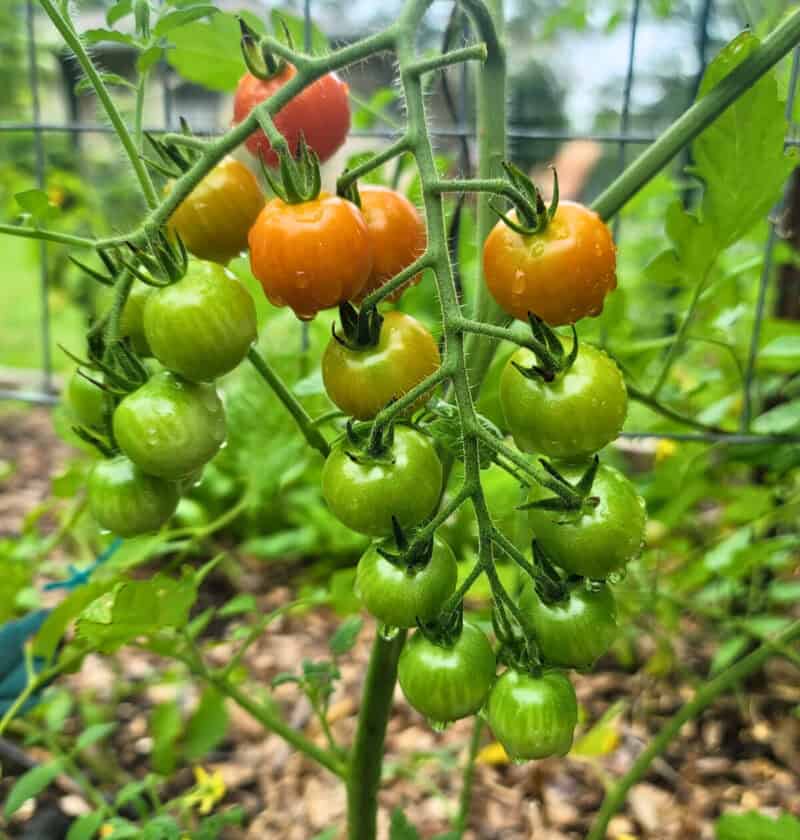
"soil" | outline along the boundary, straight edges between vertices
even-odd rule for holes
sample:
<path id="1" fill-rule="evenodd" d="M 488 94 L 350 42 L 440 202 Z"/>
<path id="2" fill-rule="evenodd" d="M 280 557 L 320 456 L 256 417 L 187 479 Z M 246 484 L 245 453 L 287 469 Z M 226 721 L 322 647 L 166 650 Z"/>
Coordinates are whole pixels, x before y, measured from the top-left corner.
<path id="1" fill-rule="evenodd" d="M 605 785 L 625 772 L 664 722 L 691 697 L 714 652 L 703 628 L 687 619 L 677 657 L 687 669 L 657 679 L 641 667 L 624 670 L 610 658 L 601 662 L 592 674 L 575 676 L 576 688 L 585 716 L 578 739 L 614 709 L 613 721 L 583 742 L 583 755 L 516 766 L 507 762 L 488 731 L 483 731 L 467 840 L 576 840 L 584 837 L 601 802 Z M 713 840 L 715 819 L 723 812 L 757 809 L 771 815 L 785 810 L 800 817 L 800 682 L 791 663 L 775 658 L 740 691 L 718 700 L 700 719 L 687 724 L 662 758 L 655 761 L 645 779 L 631 790 L 624 810 L 612 821 L 608 836 L 617 840 Z M 226 740 L 201 762 L 208 772 L 219 770 L 227 790 L 219 808 L 238 803 L 247 811 L 246 827 L 224 835 L 237 840 L 310 840 L 326 829 L 343 826 L 345 802 L 342 786 L 325 770 L 290 750 L 278 736 L 266 734 L 247 713 L 230 703 L 230 724 Z M 398 690 L 387 737 L 384 785 L 381 792 L 380 837 L 387 838 L 390 811 L 400 806 L 426 839 L 447 831 L 457 806 L 472 721 L 460 721 L 439 734 L 406 705 Z M 93 696 L 98 704 L 109 700 L 123 673 L 133 688 L 117 706 L 118 727 L 112 752 L 125 774 L 140 776 L 147 771 L 152 744 L 147 724 L 153 705 L 175 696 L 187 709 L 197 702 L 197 686 L 158 679 L 165 664 L 149 654 L 125 648 L 115 660 L 89 657 L 80 672 L 63 680 L 73 693 Z M 48 476 L 68 451 L 53 438 L 47 411 L 31 411 L 18 418 L 5 413 L 0 434 L 0 458 L 15 462 L 15 472 L 1 486 L 0 532 L 15 532 L 25 513 L 47 495 Z M 279 672 L 296 671 L 301 660 L 327 658 L 328 640 L 340 619 L 328 610 L 277 619 L 246 655 L 252 675 L 264 686 Z M 6 828 L 7 836 L 55 840 L 66 833 L 64 814 L 81 813 L 88 806 L 64 778 L 37 805 L 30 802 Z M 374 624 L 368 619 L 354 649 L 340 660 L 341 680 L 331 704 L 329 717 L 334 736 L 344 745 L 351 741 Z M 260 615 L 292 598 L 292 570 L 280 565 L 258 565 L 243 558 L 242 587 L 256 597 Z M 274 690 L 287 721 L 322 745 L 325 741 L 307 702 L 291 684 Z M 0 784 L 0 801 L 21 768 L 47 756 L 39 749 L 0 741 L 4 780 Z M 240 617 L 212 626 L 221 639 L 209 655 L 212 664 L 226 663 L 236 645 L 228 640 Z M 186 766 L 171 777 L 171 794 L 190 786 L 194 775 Z M 211 578 L 204 596 L 208 601 L 231 596 L 221 581 Z M 644 634 L 638 653 L 640 663 L 650 650 Z"/>

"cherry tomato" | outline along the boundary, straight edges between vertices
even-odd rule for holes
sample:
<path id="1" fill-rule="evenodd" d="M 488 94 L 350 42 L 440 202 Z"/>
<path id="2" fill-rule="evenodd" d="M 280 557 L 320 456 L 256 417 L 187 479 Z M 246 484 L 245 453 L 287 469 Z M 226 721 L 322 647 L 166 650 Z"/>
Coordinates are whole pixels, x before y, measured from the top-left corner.
<path id="1" fill-rule="evenodd" d="M 601 313 L 605 296 L 616 288 L 616 251 L 610 231 L 597 214 L 580 204 L 562 200 L 558 206 L 555 216 L 543 232 L 529 236 L 523 236 L 510 228 L 501 220 L 494 227 L 484 244 L 483 257 L 483 270 L 489 290 L 502 309 L 515 318 L 525 321 L 530 311 L 552 326 L 574 323 L 585 316 L 596 316 Z"/>
<path id="2" fill-rule="evenodd" d="M 247 248 L 247 234 L 266 201 L 256 178 L 246 165 L 233 158 L 226 158 L 213 168 L 181 203 L 169 219 L 167 228 L 179 234 L 189 252 L 201 259 L 225 264 Z"/>
<path id="3" fill-rule="evenodd" d="M 415 206 L 399 192 L 378 185 L 364 185 L 359 187 L 361 210 L 366 221 L 373 247 L 374 259 L 372 271 L 364 288 L 355 301 L 359 301 L 405 269 L 424 253 L 427 243 L 426 229 L 423 219 Z M 419 273 L 403 287 L 390 295 L 388 299 L 397 300 L 408 285 L 419 283 L 421 277 Z"/>
<path id="4" fill-rule="evenodd" d="M 113 418 L 113 431 L 118 445 L 131 460 L 147 474 L 174 480 L 184 478 L 202 466 L 215 455 L 225 440 L 225 421 L 223 405 L 213 386 L 188 382 L 166 371 L 154 375 L 141 387 L 124 398 L 116 409 Z"/>
<path id="5" fill-rule="evenodd" d="M 350 126 L 349 89 L 335 74 L 330 73 L 321 77 L 291 99 L 273 118 L 276 128 L 286 139 L 292 154 L 296 155 L 301 133 L 310 148 L 315 151 L 321 162 L 328 160 L 346 140 Z M 270 97 L 296 75 L 296 68 L 286 63 L 281 71 L 267 80 L 262 80 L 247 72 L 239 81 L 234 100 L 234 124 L 240 123 L 247 117 L 254 107 Z M 262 156 L 267 166 L 277 166 L 278 159 L 263 131 L 257 130 L 246 140 L 246 146 L 254 156 Z"/>
<path id="6" fill-rule="evenodd" d="M 599 580 L 622 568 L 639 554 L 643 545 L 646 516 L 645 504 L 629 480 L 612 466 L 600 465 L 589 497 L 597 500 L 596 507 L 587 502 L 582 511 L 572 515 L 563 511 L 529 510 L 529 521 L 536 537 L 555 565 L 571 573 Z M 568 481 L 575 483 L 586 468 L 582 465 L 559 462 L 555 466 Z M 529 502 L 550 497 L 553 493 L 537 484 L 530 489 Z"/>
<path id="7" fill-rule="evenodd" d="M 267 203 L 249 233 L 251 267 L 254 275 L 260 282 L 268 299 L 276 306 L 290 306 L 301 319 L 311 319 L 322 309 L 333 307 L 358 295 L 367 281 L 373 264 L 372 248 L 366 223 L 359 209 L 348 201 L 322 192 L 317 199 L 297 204 L 287 204 L 277 198 Z"/>
<path id="8" fill-rule="evenodd" d="M 147 300 L 144 315 L 145 335 L 154 355 L 166 367 L 192 381 L 210 381 L 234 369 L 245 356 L 256 337 L 257 328 L 255 305 L 250 294 L 234 275 L 216 263 L 192 260 L 183 279 L 157 290 Z"/>
<path id="9" fill-rule="evenodd" d="M 544 603 L 538 596 L 532 582 L 527 582 L 520 595 L 519 604 L 526 630 L 534 637 L 544 660 L 553 665 L 583 669 L 589 667 L 606 652 L 616 637 L 617 631 L 615 600 L 609 587 L 604 584 L 597 588 L 588 588 L 583 581 L 571 586 L 564 599 L 551 604 Z"/>
<path id="10" fill-rule="evenodd" d="M 601 449 L 617 437 L 624 423 L 627 411 L 627 394 L 623 378 L 614 361 L 602 351 L 583 342 L 574 363 L 566 372 L 558 374 L 552 382 L 525 376 L 515 367 L 514 362 L 527 370 L 538 363 L 535 354 L 526 348 L 520 348 L 509 360 L 502 373 L 500 384 L 500 398 L 507 425 L 520 449 L 556 458 L 581 459 Z"/>
<path id="11" fill-rule="evenodd" d="M 175 512 L 179 498 L 178 486 L 172 482 L 146 474 L 125 456 L 118 456 L 112 459 L 101 461 L 94 467 L 89 477 L 88 490 L 89 506 L 94 517 L 100 526 L 122 537 L 131 537 L 158 530 Z"/>
<path id="12" fill-rule="evenodd" d="M 123 308 L 120 321 L 120 336 L 129 338 L 134 351 L 140 356 L 145 357 L 153 356 L 145 334 L 143 321 L 144 315 L 144 309 L 148 299 L 155 290 L 155 288 L 135 279 Z"/>
<path id="13" fill-rule="evenodd" d="M 387 537 L 393 534 L 392 519 L 393 515 L 404 529 L 417 525 L 433 513 L 439 500 L 443 478 L 442 466 L 432 441 L 425 435 L 409 427 L 397 425 L 394 430 L 393 446 L 376 460 L 369 459 L 364 453 L 353 453 L 351 444 L 345 439 L 335 446 L 325 463 L 322 476 L 323 495 L 332 513 L 344 524 L 353 530 L 373 537 Z"/>
<path id="14" fill-rule="evenodd" d="M 577 700 L 572 684 L 562 672 L 548 671 L 536 676 L 512 669 L 503 673 L 494 684 L 488 702 L 488 722 L 494 734 L 513 760 L 528 760 L 567 755 L 571 747 L 578 714 Z"/>
<path id="15" fill-rule="evenodd" d="M 416 632 L 406 644 L 399 659 L 398 672 L 399 683 L 408 702 L 431 722 L 443 724 L 477 713 L 483 705 L 491 689 L 495 678 L 496 662 L 492 647 L 486 635 L 475 625 L 465 622 L 460 636 L 451 647 L 441 646 L 430 641 L 420 632 Z"/>
<path id="16" fill-rule="evenodd" d="M 326 390 L 332 401 L 348 415 L 363 420 L 371 419 L 393 399 L 400 397 L 439 368 L 441 360 L 437 343 L 425 326 L 411 316 L 397 311 L 390 311 L 385 315 L 377 346 L 360 349 L 350 349 L 335 338 L 330 339 L 322 360 L 322 373 Z M 423 404 L 430 394 L 421 397 L 414 407 Z"/>
<path id="17" fill-rule="evenodd" d="M 92 428 L 102 428 L 105 424 L 105 412 L 106 400 L 104 391 L 84 376 L 76 369 L 68 381 L 66 397 L 70 413 L 76 422 L 80 425 Z M 93 370 L 86 370 L 87 374 L 94 380 L 102 382 L 103 377 L 101 372 Z"/>
<path id="18" fill-rule="evenodd" d="M 436 618 L 445 602 L 454 591 L 457 578 L 457 566 L 454 554 L 445 542 L 435 536 L 430 559 L 426 566 L 411 570 L 404 565 L 398 566 L 379 553 L 377 544 L 373 544 L 360 559 L 357 569 L 356 589 L 368 611 L 387 626 L 406 628 L 417 626 L 417 618 L 427 623 Z M 396 554 L 398 550 L 394 541 L 387 541 L 379 546 Z"/>

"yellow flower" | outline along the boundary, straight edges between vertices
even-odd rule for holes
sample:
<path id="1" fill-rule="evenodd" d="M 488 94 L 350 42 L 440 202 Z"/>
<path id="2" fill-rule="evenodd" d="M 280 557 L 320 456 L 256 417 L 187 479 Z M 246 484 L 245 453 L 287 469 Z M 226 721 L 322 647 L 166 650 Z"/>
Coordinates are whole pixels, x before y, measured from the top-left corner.
<path id="1" fill-rule="evenodd" d="M 655 454 L 655 463 L 658 464 L 662 462 L 676 453 L 678 449 L 678 445 L 675 441 L 667 439 L 660 439 L 656 445 Z"/>
<path id="2" fill-rule="evenodd" d="M 510 760 L 503 746 L 498 742 L 494 742 L 482 748 L 479 752 L 476 758 L 476 763 L 488 765 L 503 765 L 508 764 Z"/>
<path id="3" fill-rule="evenodd" d="M 204 768 L 197 766 L 194 771 L 196 786 L 192 791 L 185 795 L 184 799 L 188 807 L 197 807 L 200 814 L 207 815 L 213 810 L 214 806 L 222 800 L 227 792 L 220 770 L 216 770 L 209 774 Z"/>

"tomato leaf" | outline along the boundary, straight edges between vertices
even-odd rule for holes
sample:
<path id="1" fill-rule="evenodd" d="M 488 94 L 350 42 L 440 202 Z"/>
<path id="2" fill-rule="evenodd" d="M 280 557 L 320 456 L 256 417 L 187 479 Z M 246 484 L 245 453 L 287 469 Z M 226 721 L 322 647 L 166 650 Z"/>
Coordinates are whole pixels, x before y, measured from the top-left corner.
<path id="1" fill-rule="evenodd" d="M 159 19 L 154 28 L 154 34 L 157 36 L 163 36 L 175 29 L 204 17 L 210 17 L 220 12 L 219 9 L 211 4 L 197 4 L 199 5 L 188 6 L 168 12 Z"/>
<path id="2" fill-rule="evenodd" d="M 160 46 L 154 45 L 142 52 L 137 59 L 137 70 L 141 75 L 147 72 L 162 58 L 164 51 Z"/>
<path id="3" fill-rule="evenodd" d="M 37 766 L 29 770 L 19 778 L 10 791 L 3 812 L 6 818 L 11 817 L 25 802 L 41 793 L 61 772 L 62 766 L 58 760 L 49 763 Z"/>
<path id="4" fill-rule="evenodd" d="M 716 823 L 716 840 L 800 840 L 800 821 L 789 814 L 783 814 L 776 819 L 767 816 L 754 811 L 741 814 L 725 814 Z"/>
<path id="5" fill-rule="evenodd" d="M 305 22 L 303 18 L 278 9 L 272 9 L 270 16 L 273 29 L 278 38 L 283 39 L 283 28 L 281 21 L 285 23 L 297 49 L 304 50 L 305 38 Z M 323 54 L 328 52 L 330 48 L 329 42 L 323 31 L 312 21 L 311 26 L 311 34 L 310 53 L 315 54 Z"/>
<path id="6" fill-rule="evenodd" d="M 189 720 L 186 728 L 184 749 L 186 757 L 191 761 L 197 761 L 201 759 L 224 739 L 227 732 L 229 720 L 224 697 L 214 689 L 208 686 L 203 693 L 199 704 Z"/>
<path id="7" fill-rule="evenodd" d="M 134 37 L 128 34 L 111 29 L 100 28 L 96 28 L 85 31 L 82 37 L 89 45 L 104 42 L 111 42 L 129 45 L 135 45 L 136 41 Z"/>
<path id="8" fill-rule="evenodd" d="M 345 619 L 339 626 L 329 640 L 329 646 L 331 651 L 334 656 L 340 656 L 346 653 L 353 648 L 363 627 L 363 620 L 360 616 L 354 615 Z"/>
<path id="9" fill-rule="evenodd" d="M 59 212 L 55 205 L 51 204 L 47 195 L 43 190 L 37 189 L 26 190 L 15 194 L 15 199 L 24 212 L 30 215 L 35 224 L 51 219 Z"/>
<path id="10" fill-rule="evenodd" d="M 120 75 L 106 72 L 99 75 L 104 84 L 108 86 L 115 86 L 127 88 L 131 90 L 136 90 L 135 85 Z M 74 90 L 77 95 L 85 94 L 94 92 L 94 88 L 89 78 L 82 78 L 75 86 Z"/>
<path id="11" fill-rule="evenodd" d="M 79 752 L 87 748 L 95 743 L 104 739 L 116 729 L 117 724 L 113 722 L 92 725 L 79 736 L 73 748 L 73 752 Z"/>
<path id="12" fill-rule="evenodd" d="M 66 837 L 66 840 L 92 840 L 96 835 L 104 820 L 104 814 L 98 811 L 82 815 L 73 822 Z"/>
<path id="13" fill-rule="evenodd" d="M 752 429 L 759 434 L 781 434 L 796 431 L 800 426 L 800 399 L 788 403 L 780 404 L 761 415 L 753 422 Z"/>
<path id="14" fill-rule="evenodd" d="M 150 731 L 153 738 L 153 746 L 151 760 L 154 771 L 162 775 L 170 775 L 176 766 L 177 760 L 175 745 L 182 731 L 182 722 L 180 710 L 174 701 L 168 701 L 159 704 L 154 708 L 150 720 Z"/>
<path id="15" fill-rule="evenodd" d="M 114 3 L 108 10 L 106 14 L 106 22 L 109 27 L 111 27 L 118 21 L 124 17 L 132 13 L 133 9 L 133 4 L 132 0 L 118 0 L 118 2 Z"/>
<path id="16" fill-rule="evenodd" d="M 416 828 L 410 823 L 401 810 L 398 808 L 393 811 L 391 818 L 389 840 L 420 840 L 420 836 Z"/>

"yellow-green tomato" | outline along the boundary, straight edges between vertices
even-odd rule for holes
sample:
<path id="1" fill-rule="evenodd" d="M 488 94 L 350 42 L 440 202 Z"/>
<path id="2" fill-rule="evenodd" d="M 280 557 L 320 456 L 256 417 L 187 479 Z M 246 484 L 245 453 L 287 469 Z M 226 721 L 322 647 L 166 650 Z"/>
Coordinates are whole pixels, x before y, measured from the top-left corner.
<path id="1" fill-rule="evenodd" d="M 234 275 L 217 263 L 192 261 L 185 276 L 174 284 L 158 289 L 148 298 L 144 312 L 144 330 L 152 352 L 165 367 L 194 382 L 210 381 L 232 370 L 242 361 L 256 337 L 257 329 L 255 305 L 250 294 Z"/>
<path id="2" fill-rule="evenodd" d="M 393 534 L 392 516 L 396 518 L 402 528 L 409 528 L 419 524 L 434 512 L 441 493 L 443 477 L 443 469 L 432 440 L 420 432 L 407 426 L 397 425 L 394 430 L 394 441 L 389 449 L 374 460 L 362 452 L 354 452 L 351 443 L 345 439 L 335 446 L 326 460 L 322 476 L 323 495 L 332 513 L 344 524 L 355 531 L 372 537 L 387 537 Z"/>
<path id="3" fill-rule="evenodd" d="M 407 642 L 401 654 L 398 667 L 398 678 L 405 697 L 411 705 L 433 723 L 444 724 L 477 713 L 483 705 L 495 680 L 496 662 L 494 652 L 486 635 L 473 624 L 465 621 L 460 635 L 452 645 L 435 644 L 418 631 Z"/>
<path id="4" fill-rule="evenodd" d="M 134 351 L 140 356 L 144 357 L 153 356 L 147 340 L 144 327 L 144 310 L 148 299 L 154 292 L 155 288 L 135 279 L 123 308 L 120 321 L 120 336 L 129 338 Z"/>
<path id="5" fill-rule="evenodd" d="M 144 473 L 128 457 L 118 456 L 112 459 L 99 462 L 93 469 L 89 477 L 88 494 L 90 510 L 100 526 L 122 537 L 131 537 L 159 530 L 175 511 L 179 500 L 179 492 L 176 484 Z"/>
<path id="6" fill-rule="evenodd" d="M 70 378 L 67 387 L 67 404 L 72 416 L 79 425 L 95 428 L 103 427 L 105 420 L 105 407 L 106 399 L 104 391 L 84 376 L 77 369 Z M 102 381 L 102 372 L 87 369 L 87 373 L 93 380 Z"/>
<path id="7" fill-rule="evenodd" d="M 200 468 L 215 455 L 224 442 L 226 433 L 224 410 L 221 400 L 213 386 L 188 382 L 165 370 L 151 377 L 145 384 L 127 396 L 116 408 L 113 418 L 113 429 L 116 440 L 123 452 L 146 473 L 168 479 L 177 480 L 185 478 Z"/>
<path id="8" fill-rule="evenodd" d="M 566 755 L 571 747 L 578 716 L 577 700 L 572 684 L 562 672 L 546 671 L 538 676 L 511 669 L 498 677 L 489 697 L 487 715 L 493 733 L 513 760 L 529 760 Z"/>
<path id="9" fill-rule="evenodd" d="M 395 555 L 399 551 L 393 540 L 370 546 L 360 560 L 357 569 L 356 590 L 368 611 L 378 620 L 391 627 L 408 628 L 416 626 L 418 621 L 429 622 L 436 618 L 445 602 L 454 591 L 457 578 L 457 566 L 454 554 L 448 545 L 439 538 L 435 536 L 430 558 L 425 566 L 409 568 L 405 563 L 393 563 L 378 551 L 379 547 Z"/>
<path id="10" fill-rule="evenodd" d="M 331 338 L 322 359 L 322 373 L 326 390 L 332 401 L 346 414 L 360 420 L 370 420 L 393 400 L 399 398 L 437 370 L 441 363 L 438 346 L 428 329 L 416 319 L 399 311 L 390 311 L 385 315 L 377 346 L 351 350 L 335 338 Z M 421 405 L 431 394 L 421 396 L 416 405 Z"/>
<path id="11" fill-rule="evenodd" d="M 522 374 L 515 364 L 527 369 L 538 364 L 536 355 L 527 348 L 521 348 L 510 358 L 503 371 L 500 383 L 500 398 L 507 425 L 520 449 L 554 458 L 579 459 L 597 452 L 617 437 L 623 426 L 627 411 L 627 393 L 623 378 L 615 362 L 605 353 L 592 345 L 581 343 L 574 364 L 565 372 L 556 374 L 553 381 L 545 381 L 537 375 L 531 378 Z"/>

